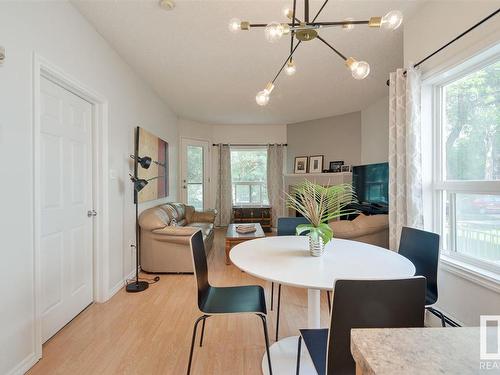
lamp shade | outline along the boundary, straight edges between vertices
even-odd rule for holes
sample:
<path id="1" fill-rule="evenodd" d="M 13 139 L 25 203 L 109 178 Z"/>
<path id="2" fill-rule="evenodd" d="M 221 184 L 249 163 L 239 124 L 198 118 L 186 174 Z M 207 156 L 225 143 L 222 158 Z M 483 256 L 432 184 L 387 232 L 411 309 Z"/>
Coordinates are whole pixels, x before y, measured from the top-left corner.
<path id="1" fill-rule="evenodd" d="M 147 169 L 150 167 L 152 161 L 151 157 L 147 156 L 143 157 L 139 157 L 137 158 L 138 162 L 141 166 L 142 168 Z"/>
<path id="2" fill-rule="evenodd" d="M 131 175 L 131 180 L 134 184 L 134 189 L 138 192 L 142 190 L 148 183 L 148 181 L 144 179 L 138 179 L 132 176 Z"/>

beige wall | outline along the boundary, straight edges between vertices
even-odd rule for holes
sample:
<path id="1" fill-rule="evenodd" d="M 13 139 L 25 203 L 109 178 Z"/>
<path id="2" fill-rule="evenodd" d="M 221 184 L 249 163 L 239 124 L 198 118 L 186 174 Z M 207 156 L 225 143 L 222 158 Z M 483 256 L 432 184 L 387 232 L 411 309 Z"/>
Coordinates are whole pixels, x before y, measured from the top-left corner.
<path id="1" fill-rule="evenodd" d="M 491 13 L 498 8 L 498 1 L 477 1 L 450 1 L 430 2 L 423 6 L 421 10 L 411 18 L 405 21 L 404 32 L 404 58 L 405 64 L 418 61 Z M 451 316 L 465 324 L 473 326 L 478 325 L 480 314 L 498 314 L 500 310 L 500 288 L 497 282 L 488 282 L 463 270 L 441 264 L 438 277 L 439 293 L 438 307 Z M 424 78 L 451 67 L 463 61 L 500 40 L 500 23 L 497 16 L 490 21 L 472 32 L 421 66 Z"/>
<path id="2" fill-rule="evenodd" d="M 361 111 L 322 119 L 290 124 L 287 125 L 287 141 L 288 145 L 287 154 L 287 173 L 293 173 L 293 167 L 295 156 L 324 155 L 324 169 L 327 168 L 329 162 L 335 160 L 344 160 L 347 165 L 356 165 L 361 163 Z"/>
<path id="3" fill-rule="evenodd" d="M 384 162 L 388 161 L 389 118 L 389 102 L 388 96 L 380 99 L 361 111 L 361 164 L 368 164 Z"/>

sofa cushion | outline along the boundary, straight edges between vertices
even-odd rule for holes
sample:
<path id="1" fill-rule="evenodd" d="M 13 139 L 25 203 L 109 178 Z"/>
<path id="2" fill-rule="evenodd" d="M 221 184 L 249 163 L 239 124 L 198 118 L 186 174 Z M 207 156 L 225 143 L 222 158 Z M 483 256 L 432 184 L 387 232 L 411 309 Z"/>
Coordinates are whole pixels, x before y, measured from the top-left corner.
<path id="1" fill-rule="evenodd" d="M 213 230 L 213 224 L 211 223 L 197 222 L 193 222 L 195 223 L 190 223 L 189 226 L 192 227 L 200 228 L 204 237 L 208 236 Z"/>

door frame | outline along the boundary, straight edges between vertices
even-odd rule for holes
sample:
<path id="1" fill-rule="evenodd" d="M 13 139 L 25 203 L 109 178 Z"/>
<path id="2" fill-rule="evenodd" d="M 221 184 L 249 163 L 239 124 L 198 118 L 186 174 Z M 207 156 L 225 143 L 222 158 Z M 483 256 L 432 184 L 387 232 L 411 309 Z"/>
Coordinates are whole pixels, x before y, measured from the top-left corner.
<path id="1" fill-rule="evenodd" d="M 203 202 L 204 210 L 211 206 L 211 162 L 210 141 L 206 139 L 197 138 L 189 137 L 180 137 L 180 141 L 179 148 L 180 152 L 179 157 L 179 164 L 180 168 L 179 177 L 179 185 L 180 197 L 183 202 L 187 204 L 187 193 L 183 187 L 183 174 L 185 165 L 184 154 L 184 146 L 190 142 L 195 143 L 206 145 L 206 154 L 204 158 L 204 163 Z"/>
<path id="2" fill-rule="evenodd" d="M 41 273 L 40 245 L 41 199 L 40 168 L 39 156 L 41 147 L 40 142 L 41 127 L 40 122 L 40 82 L 42 77 L 47 79 L 89 102 L 92 106 L 92 151 L 93 207 L 99 213 L 93 220 L 93 302 L 103 302 L 110 298 L 107 287 L 109 276 L 109 234 L 108 187 L 108 102 L 104 97 L 90 89 L 35 52 L 33 56 L 33 182 L 34 192 L 33 196 L 34 262 L 34 322 L 35 327 L 34 346 L 37 359 L 42 358 Z"/>

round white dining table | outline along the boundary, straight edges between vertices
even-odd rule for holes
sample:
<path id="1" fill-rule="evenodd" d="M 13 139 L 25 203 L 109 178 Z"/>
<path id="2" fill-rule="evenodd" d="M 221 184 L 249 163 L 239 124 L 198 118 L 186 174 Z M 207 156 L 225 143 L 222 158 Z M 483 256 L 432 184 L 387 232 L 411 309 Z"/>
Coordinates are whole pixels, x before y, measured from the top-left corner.
<path id="1" fill-rule="evenodd" d="M 309 252 L 308 238 L 304 236 L 272 236 L 239 243 L 230 251 L 230 259 L 235 266 L 249 274 L 259 278 L 285 285 L 308 289 L 308 327 L 303 328 L 320 328 L 320 290 L 333 290 L 335 280 L 342 279 L 394 279 L 410 277 L 415 274 L 415 268 L 412 262 L 395 252 L 377 246 L 349 240 L 334 239 L 326 245 L 324 254 L 320 257 L 312 257 Z M 273 371 L 273 375 L 294 374 L 296 369 L 297 347 L 298 335 L 282 339 L 274 343 L 270 348 Z M 302 348 L 300 375 L 317 374 L 304 344 Z M 265 352 L 261 367 L 264 374 L 268 374 L 267 358 Z"/>

